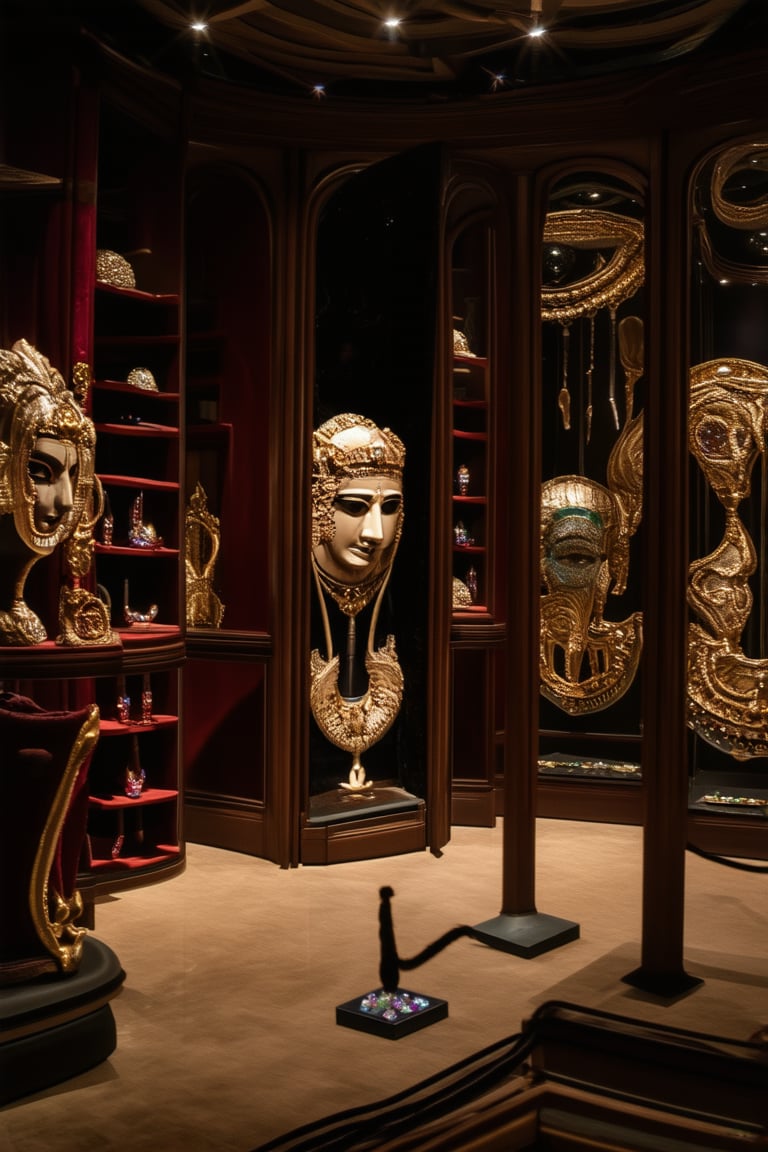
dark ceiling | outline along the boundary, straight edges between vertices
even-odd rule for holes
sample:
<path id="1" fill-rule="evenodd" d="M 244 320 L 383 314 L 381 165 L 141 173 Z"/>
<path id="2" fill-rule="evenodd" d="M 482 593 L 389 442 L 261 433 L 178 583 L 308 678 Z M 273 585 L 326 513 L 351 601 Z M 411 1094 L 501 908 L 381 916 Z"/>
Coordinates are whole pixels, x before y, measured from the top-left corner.
<path id="1" fill-rule="evenodd" d="M 447 100 L 607 73 L 662 66 L 683 56 L 764 41 L 768 35 L 768 0 L 78 0 L 73 0 L 85 25 L 122 53 L 164 72 L 191 77 L 202 75 L 278 93 L 340 99 L 383 96 L 412 100 Z M 387 17 L 401 20 L 395 28 L 384 25 Z M 194 31 L 193 20 L 206 26 Z"/>

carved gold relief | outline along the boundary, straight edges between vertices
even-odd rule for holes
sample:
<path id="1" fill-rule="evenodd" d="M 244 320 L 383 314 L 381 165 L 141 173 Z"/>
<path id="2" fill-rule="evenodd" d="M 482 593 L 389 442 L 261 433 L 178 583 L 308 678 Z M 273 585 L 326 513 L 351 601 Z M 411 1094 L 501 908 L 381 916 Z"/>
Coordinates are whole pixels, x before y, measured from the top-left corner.
<path id="1" fill-rule="evenodd" d="M 70 898 L 50 888 L 49 879 L 56 850 L 79 771 L 86 758 L 92 754 L 99 737 L 99 711 L 96 705 L 91 705 L 86 718 L 74 742 L 42 836 L 34 860 L 29 892 L 29 903 L 32 919 L 40 941 L 54 958 L 63 972 L 74 972 L 80 963 L 86 930 L 76 924 L 83 907 L 79 891 L 75 890 Z"/>
<path id="2" fill-rule="evenodd" d="M 716 281 L 755 284 L 768 282 L 768 269 L 765 258 L 766 244 L 765 230 L 768 226 L 768 194 L 764 191 L 768 169 L 768 145 L 764 141 L 733 145 L 717 155 L 708 172 L 700 182 L 695 207 L 694 225 L 699 245 L 700 257 L 710 276 Z M 735 238 L 730 230 L 739 234 Z"/>
<path id="3" fill-rule="evenodd" d="M 605 308 L 614 309 L 635 294 L 644 281 L 644 230 L 642 222 L 619 214 L 590 209 L 571 209 L 547 213 L 544 229 L 544 244 L 564 244 L 576 249 L 595 250 L 595 265 L 589 274 L 562 286 L 545 286 L 542 290 L 542 318 L 546 321 L 570 322 Z M 612 250 L 607 260 L 600 251 Z"/>
<path id="4" fill-rule="evenodd" d="M 691 622 L 689 632 L 688 687 L 690 725 L 703 739 L 740 760 L 768 754 L 768 659 L 749 659 L 742 650 L 741 637 L 751 612 L 753 599 L 748 580 L 758 567 L 755 547 L 738 514 L 738 505 L 750 495 L 752 470 L 759 456 L 765 452 L 765 436 L 768 429 L 768 368 L 752 361 L 731 358 L 714 360 L 695 366 L 690 374 L 689 448 L 726 513 L 722 541 L 710 555 L 690 563 L 688 601 L 700 622 Z"/>

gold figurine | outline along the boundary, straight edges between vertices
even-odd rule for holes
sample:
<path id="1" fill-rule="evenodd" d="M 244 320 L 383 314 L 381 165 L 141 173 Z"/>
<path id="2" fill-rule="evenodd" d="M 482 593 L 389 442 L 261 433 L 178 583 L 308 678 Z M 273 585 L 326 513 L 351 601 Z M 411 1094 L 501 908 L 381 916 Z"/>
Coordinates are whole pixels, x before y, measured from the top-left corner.
<path id="1" fill-rule="evenodd" d="M 213 590 L 213 576 L 220 545 L 220 521 L 209 511 L 205 490 L 198 481 L 187 508 L 185 522 L 186 621 L 190 627 L 221 627 L 225 606 Z"/>
<path id="2" fill-rule="evenodd" d="M 403 690 L 403 677 L 392 634 L 378 650 L 374 648 L 375 632 L 384 593 L 402 531 L 403 515 L 402 478 L 406 450 L 397 435 L 361 416 L 345 413 L 330 419 L 314 432 L 312 486 L 312 564 L 324 628 L 326 656 L 316 649 L 311 652 L 310 708 L 324 737 L 353 756 L 349 779 L 340 786 L 354 792 L 369 787 L 360 756 L 387 733 L 399 713 Z M 350 680 L 340 688 L 341 660 L 334 650 L 327 597 L 347 619 L 346 667 Z M 367 687 L 359 691 L 352 682 L 359 659 L 356 649 L 356 618 L 367 605 L 373 604 L 364 659 Z"/>

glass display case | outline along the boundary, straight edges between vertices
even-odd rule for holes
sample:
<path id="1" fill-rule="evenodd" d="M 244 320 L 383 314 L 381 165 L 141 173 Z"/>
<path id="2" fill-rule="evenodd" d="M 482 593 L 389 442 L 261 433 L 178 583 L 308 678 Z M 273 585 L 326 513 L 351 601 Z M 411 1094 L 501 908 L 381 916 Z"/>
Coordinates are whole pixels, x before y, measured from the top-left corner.
<path id="1" fill-rule="evenodd" d="M 766 561 L 768 386 L 768 341 L 765 323 L 768 289 L 768 137 L 734 140 L 710 153 L 698 166 L 691 183 L 691 313 L 689 425 L 691 516 L 688 598 L 689 615 L 688 694 L 690 737 L 690 812 L 693 838 L 700 847 L 768 854 L 765 819 L 768 811 L 768 576 Z"/>
<path id="2" fill-rule="evenodd" d="M 645 359 L 645 217 L 640 179 L 580 170 L 559 179 L 550 190 L 542 247 L 542 492 L 540 558 L 541 585 L 539 814 L 634 822 L 640 820 L 640 681 L 642 646 L 643 426 Z"/>

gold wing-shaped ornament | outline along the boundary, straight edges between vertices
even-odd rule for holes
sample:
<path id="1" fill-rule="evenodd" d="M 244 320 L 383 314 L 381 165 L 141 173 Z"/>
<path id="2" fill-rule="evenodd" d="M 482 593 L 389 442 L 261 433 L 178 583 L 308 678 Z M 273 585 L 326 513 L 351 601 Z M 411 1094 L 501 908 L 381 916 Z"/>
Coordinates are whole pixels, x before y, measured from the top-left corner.
<path id="1" fill-rule="evenodd" d="M 205 626 L 219 628 L 222 623 L 225 607 L 213 588 L 213 576 L 220 545 L 220 520 L 208 510 L 207 497 L 202 485 L 198 482 L 188 504 L 185 521 L 186 619 L 190 627 Z"/>

